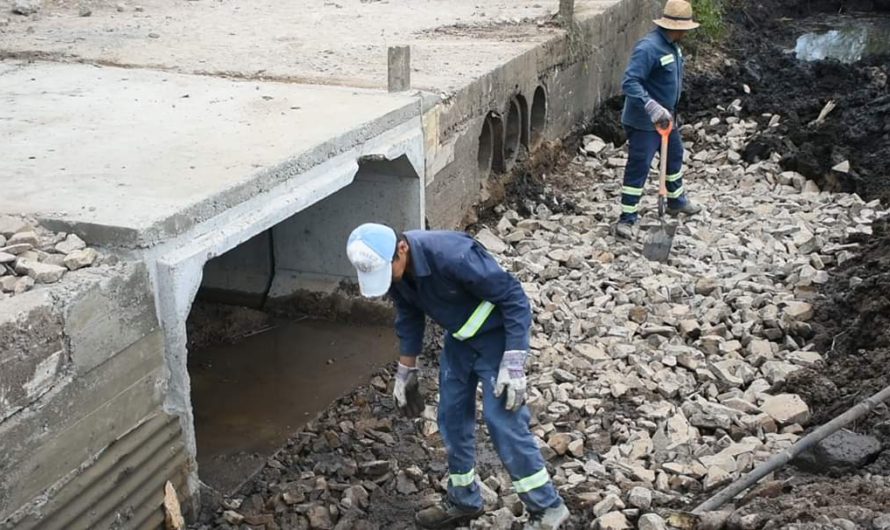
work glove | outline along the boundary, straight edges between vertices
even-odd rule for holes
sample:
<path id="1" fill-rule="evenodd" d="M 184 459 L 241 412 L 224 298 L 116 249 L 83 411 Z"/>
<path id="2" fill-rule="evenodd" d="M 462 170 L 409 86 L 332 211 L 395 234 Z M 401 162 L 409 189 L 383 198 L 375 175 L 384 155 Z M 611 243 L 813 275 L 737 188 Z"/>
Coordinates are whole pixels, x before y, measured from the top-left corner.
<path id="1" fill-rule="evenodd" d="M 528 352 L 521 350 L 512 350 L 504 352 L 500 365 L 495 387 L 495 396 L 499 398 L 506 392 L 506 399 L 505 406 L 508 411 L 515 412 L 525 403 L 527 391 L 527 380 L 524 367 Z"/>
<path id="2" fill-rule="evenodd" d="M 419 388 L 419 367 L 408 367 L 399 362 L 396 374 L 393 395 L 398 409 L 400 413 L 409 418 L 414 418 L 419 417 L 425 407 L 424 401 Z"/>
<path id="3" fill-rule="evenodd" d="M 649 116 L 652 123 L 661 128 L 667 127 L 672 122 L 672 116 L 670 112 L 656 101 L 653 99 L 649 99 L 645 105 L 645 109 Z"/>

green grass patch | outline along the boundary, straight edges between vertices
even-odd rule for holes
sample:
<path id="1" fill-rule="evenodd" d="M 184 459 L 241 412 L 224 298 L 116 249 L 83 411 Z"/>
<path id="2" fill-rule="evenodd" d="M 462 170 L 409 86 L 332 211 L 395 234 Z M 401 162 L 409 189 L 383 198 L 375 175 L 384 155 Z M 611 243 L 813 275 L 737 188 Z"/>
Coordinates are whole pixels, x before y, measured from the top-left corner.
<path id="1" fill-rule="evenodd" d="M 697 48 L 704 44 L 712 43 L 720 41 L 724 36 L 726 32 L 726 26 L 724 18 L 724 0 L 691 0 L 695 20 L 700 24 L 699 28 L 691 33 L 689 37 L 691 47 Z"/>

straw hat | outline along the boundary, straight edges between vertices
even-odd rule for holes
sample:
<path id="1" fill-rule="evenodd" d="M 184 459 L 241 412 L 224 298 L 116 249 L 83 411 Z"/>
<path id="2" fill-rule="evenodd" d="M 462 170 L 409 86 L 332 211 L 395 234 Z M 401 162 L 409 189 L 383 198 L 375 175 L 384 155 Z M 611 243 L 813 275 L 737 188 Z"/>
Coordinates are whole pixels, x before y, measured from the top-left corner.
<path id="1" fill-rule="evenodd" d="M 699 24 L 693 21 L 693 12 L 691 4 L 687 1 L 683 0 L 667 0 L 662 17 L 653 21 L 658 26 L 670 30 L 688 31 L 699 27 Z"/>

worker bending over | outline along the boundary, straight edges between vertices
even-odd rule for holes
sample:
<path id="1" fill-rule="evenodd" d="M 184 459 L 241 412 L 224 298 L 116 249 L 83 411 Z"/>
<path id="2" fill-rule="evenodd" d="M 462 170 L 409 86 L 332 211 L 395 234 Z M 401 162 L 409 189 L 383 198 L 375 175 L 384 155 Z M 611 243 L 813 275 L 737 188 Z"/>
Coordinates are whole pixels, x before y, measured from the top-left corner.
<path id="1" fill-rule="evenodd" d="M 525 370 L 532 318 L 529 302 L 518 280 L 502 269 L 479 243 L 465 233 L 442 231 L 411 231 L 398 235 L 392 228 L 378 224 L 364 224 L 355 229 L 347 241 L 347 255 L 356 269 L 361 292 L 366 298 L 390 294 L 397 312 L 395 326 L 402 345 L 393 393 L 398 408 L 409 417 L 418 417 L 425 407 L 419 391 L 417 357 L 421 352 L 427 315 L 447 331 L 440 359 L 438 424 L 448 456 L 448 496 L 439 504 L 416 513 L 416 523 L 424 528 L 436 528 L 464 523 L 483 514 L 483 501 L 475 469 L 475 418 L 477 385 L 482 383 L 483 413 L 493 444 L 512 479 L 514 487 L 530 513 L 526 530 L 556 530 L 570 517 L 550 478 L 536 440 L 529 430 L 530 411 L 525 404 L 527 384 Z"/>

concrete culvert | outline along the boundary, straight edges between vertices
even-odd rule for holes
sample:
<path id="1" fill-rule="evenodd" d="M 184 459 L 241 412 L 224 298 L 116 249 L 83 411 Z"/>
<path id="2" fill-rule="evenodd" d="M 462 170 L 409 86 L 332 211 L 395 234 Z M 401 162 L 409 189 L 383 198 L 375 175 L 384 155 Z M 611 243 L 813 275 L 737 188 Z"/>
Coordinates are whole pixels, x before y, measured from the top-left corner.
<path id="1" fill-rule="evenodd" d="M 519 102 L 514 98 L 510 103 L 507 115 L 505 135 L 504 138 L 504 156 L 506 169 L 510 169 L 517 159 L 521 145 L 522 117 Z"/>
<path id="2" fill-rule="evenodd" d="M 535 90 L 531 107 L 529 128 L 530 132 L 530 147 L 533 148 L 539 144 L 543 139 L 543 134 L 546 123 L 547 113 L 547 104 L 546 93 L 543 86 L 538 86 Z"/>
<path id="3" fill-rule="evenodd" d="M 345 254 L 345 243 L 353 227 L 368 219 L 380 220 L 401 230 L 422 225 L 421 181 L 413 163 L 405 155 L 391 160 L 372 155 L 358 159 L 358 168 L 347 185 L 205 263 L 199 288 L 187 320 L 187 370 L 194 421 L 198 473 L 202 483 L 223 494 L 232 494 L 280 448 L 297 429 L 340 396 L 369 381 L 374 372 L 392 360 L 392 352 L 398 349 L 388 307 L 358 298 L 352 286 L 355 273 Z"/>
<path id="4" fill-rule="evenodd" d="M 484 177 L 491 173 L 493 165 L 493 134 L 492 125 L 490 117 L 486 117 L 483 123 L 479 138 L 477 159 L 480 176 Z"/>

